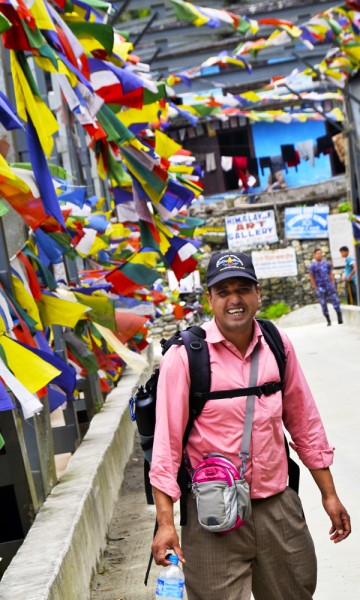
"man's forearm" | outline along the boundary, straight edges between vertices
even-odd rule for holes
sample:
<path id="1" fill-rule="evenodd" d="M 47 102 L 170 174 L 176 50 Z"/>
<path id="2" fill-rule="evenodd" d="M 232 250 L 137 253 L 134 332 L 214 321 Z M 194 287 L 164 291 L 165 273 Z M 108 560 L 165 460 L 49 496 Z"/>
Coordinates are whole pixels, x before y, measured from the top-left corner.
<path id="1" fill-rule="evenodd" d="M 318 469 L 310 470 L 311 474 L 315 481 L 320 491 L 323 498 L 336 494 L 336 492 L 331 472 L 329 468 Z"/>
<path id="2" fill-rule="evenodd" d="M 173 502 L 171 497 L 157 488 L 153 486 L 153 492 L 155 500 L 157 515 L 158 526 L 165 525 L 174 525 L 174 519 Z"/>
<path id="3" fill-rule="evenodd" d="M 331 472 L 329 468 L 324 468 L 322 469 L 315 469 L 310 471 L 321 493 L 323 506 L 330 518 L 332 524 L 329 532 L 330 536 L 330 540 L 336 543 L 340 542 L 348 537 L 351 532 L 351 526 L 350 517 L 347 511 L 340 501 L 337 495 Z"/>
<path id="4" fill-rule="evenodd" d="M 158 529 L 152 544 L 152 552 L 156 563 L 160 565 L 166 566 L 170 563 L 166 556 L 168 550 L 173 550 L 183 564 L 185 561 L 179 541 L 174 522 L 174 518 L 173 501 L 171 497 L 157 488 L 153 487 L 153 491 L 156 505 L 157 515 Z"/>

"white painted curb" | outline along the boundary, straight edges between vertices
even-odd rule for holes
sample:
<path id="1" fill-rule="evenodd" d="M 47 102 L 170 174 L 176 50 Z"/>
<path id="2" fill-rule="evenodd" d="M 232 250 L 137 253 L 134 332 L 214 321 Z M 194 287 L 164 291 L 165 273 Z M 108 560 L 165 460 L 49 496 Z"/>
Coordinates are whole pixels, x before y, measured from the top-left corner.
<path id="1" fill-rule="evenodd" d="M 0 584 L 0 600 L 88 600 L 90 596 L 90 581 L 102 551 L 106 545 L 106 536 L 122 484 L 125 468 L 133 449 L 135 426 L 129 416 L 128 401 L 133 387 L 140 381 L 146 380 L 145 373 L 140 376 L 129 370 L 123 374 L 117 387 L 108 396 L 101 411 L 93 417 L 90 426 L 79 447 L 71 458 L 66 470 L 39 511 L 33 524 L 23 543 L 4 574 Z"/>

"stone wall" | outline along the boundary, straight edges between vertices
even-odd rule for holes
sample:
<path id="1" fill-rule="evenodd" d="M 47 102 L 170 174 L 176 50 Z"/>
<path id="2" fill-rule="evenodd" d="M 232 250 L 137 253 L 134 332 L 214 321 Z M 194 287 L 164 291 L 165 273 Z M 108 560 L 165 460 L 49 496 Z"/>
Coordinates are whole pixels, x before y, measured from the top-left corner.
<path id="1" fill-rule="evenodd" d="M 256 201 L 250 205 L 247 197 L 230 193 L 221 200 L 213 203 L 209 201 L 197 204 L 191 207 L 189 215 L 204 219 L 207 227 L 217 228 L 226 226 L 224 222 L 225 217 L 258 210 L 274 209 L 279 242 L 269 245 L 257 245 L 247 250 L 247 254 L 254 250 L 276 249 L 291 246 L 295 249 L 297 259 L 298 273 L 297 277 L 276 278 L 261 280 L 262 302 L 263 307 L 283 300 L 293 309 L 316 302 L 316 297 L 310 285 L 308 270 L 315 248 L 319 247 L 323 250 L 325 259 L 331 261 L 328 239 L 304 240 L 286 240 L 284 233 L 284 209 L 289 206 L 304 205 L 329 204 L 331 214 L 339 212 L 339 204 L 349 201 L 349 195 L 346 178 L 341 176 L 314 186 L 306 186 L 268 193 L 263 193 L 256 197 Z M 203 237 L 203 241 L 206 251 L 203 260 L 203 267 L 207 264 L 211 252 L 228 248 L 225 233 L 221 235 L 217 232 Z M 340 297 L 344 298 L 344 287 L 341 281 L 341 269 L 333 269 Z"/>

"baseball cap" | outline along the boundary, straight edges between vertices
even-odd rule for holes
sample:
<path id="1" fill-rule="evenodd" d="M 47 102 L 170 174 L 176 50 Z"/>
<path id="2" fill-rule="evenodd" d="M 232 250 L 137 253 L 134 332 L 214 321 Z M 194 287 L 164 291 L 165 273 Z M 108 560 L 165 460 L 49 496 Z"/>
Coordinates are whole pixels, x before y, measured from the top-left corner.
<path id="1" fill-rule="evenodd" d="M 240 252 L 228 252 L 216 252 L 210 259 L 206 274 L 206 280 L 207 288 L 225 279 L 236 277 L 244 277 L 258 283 L 258 282 L 253 264 L 249 256 Z"/>

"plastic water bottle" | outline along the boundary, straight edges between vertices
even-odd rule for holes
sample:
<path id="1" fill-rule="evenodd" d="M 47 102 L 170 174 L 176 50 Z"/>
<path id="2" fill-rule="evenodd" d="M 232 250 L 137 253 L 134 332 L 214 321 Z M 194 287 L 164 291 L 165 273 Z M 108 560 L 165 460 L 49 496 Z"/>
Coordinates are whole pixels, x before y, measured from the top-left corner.
<path id="1" fill-rule="evenodd" d="M 184 595 L 184 575 L 178 564 L 180 559 L 175 555 L 170 555 L 169 558 L 171 564 L 161 569 L 158 577 L 156 589 L 156 600 L 164 598 L 171 600 L 183 599 Z"/>

